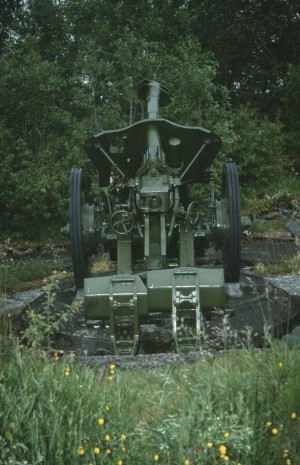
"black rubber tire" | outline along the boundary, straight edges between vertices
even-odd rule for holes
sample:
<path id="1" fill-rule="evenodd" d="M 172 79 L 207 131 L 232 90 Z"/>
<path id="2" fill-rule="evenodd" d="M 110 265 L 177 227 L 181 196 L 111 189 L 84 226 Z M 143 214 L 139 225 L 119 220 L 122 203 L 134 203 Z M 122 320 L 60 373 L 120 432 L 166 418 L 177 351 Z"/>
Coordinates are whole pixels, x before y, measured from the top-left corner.
<path id="1" fill-rule="evenodd" d="M 82 231 L 81 210 L 81 206 L 85 203 L 86 187 L 82 168 L 75 168 L 71 170 L 70 185 L 70 226 L 71 254 L 75 284 L 77 289 L 82 289 L 84 285 L 84 278 L 91 276 L 90 258 L 85 250 Z"/>
<path id="2" fill-rule="evenodd" d="M 229 225 L 230 227 L 228 237 L 222 251 L 223 257 L 223 263 L 225 279 L 226 283 L 232 283 L 239 282 L 240 276 L 241 246 L 241 228 L 240 205 L 240 194 L 238 173 L 237 168 L 235 163 L 225 163 L 223 168 L 222 187 L 222 197 L 225 201 L 227 205 L 227 212 L 229 220 Z"/>

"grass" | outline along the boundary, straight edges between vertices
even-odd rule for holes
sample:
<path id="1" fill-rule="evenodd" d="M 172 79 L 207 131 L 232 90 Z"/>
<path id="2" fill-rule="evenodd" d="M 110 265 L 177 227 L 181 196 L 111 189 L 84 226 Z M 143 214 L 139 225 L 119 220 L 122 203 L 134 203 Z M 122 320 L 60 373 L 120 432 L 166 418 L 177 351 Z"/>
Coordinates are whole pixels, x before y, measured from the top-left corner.
<path id="1" fill-rule="evenodd" d="M 297 254 L 289 258 L 285 259 L 277 263 L 268 263 L 270 264 L 262 263 L 257 263 L 254 268 L 256 276 L 262 276 L 260 277 L 278 275 L 294 274 L 299 275 L 300 273 L 300 255 Z"/>
<path id="2" fill-rule="evenodd" d="M 270 220 L 264 223 L 257 221 L 253 221 L 251 224 L 251 231 L 254 236 L 259 235 L 266 235 L 269 237 L 276 238 L 284 233 L 286 237 L 287 235 L 287 231 L 285 227 L 288 222 L 288 218 L 277 218 L 273 220 Z"/>
<path id="3" fill-rule="evenodd" d="M 280 343 L 273 343 L 270 349 L 256 350 L 230 351 L 225 357 L 206 357 L 198 364 L 145 371 L 122 371 L 113 365 L 98 369 L 80 367 L 72 357 L 50 359 L 42 353 L 24 352 L 15 343 L 10 351 L 0 354 L 0 464 L 17 464 L 76 465 L 103 464 L 126 465 L 155 464 L 190 465 L 233 464 L 250 465 L 299 464 L 300 436 L 300 419 L 299 390 L 300 376 L 298 351 L 289 351 Z"/>
<path id="4" fill-rule="evenodd" d="M 26 261 L 13 261 L 7 262 L 0 264 L 0 293 L 5 294 L 17 289 L 21 287 L 23 283 L 34 281 L 38 279 L 42 279 L 50 276 L 53 271 L 53 266 L 40 259 L 26 259 Z"/>

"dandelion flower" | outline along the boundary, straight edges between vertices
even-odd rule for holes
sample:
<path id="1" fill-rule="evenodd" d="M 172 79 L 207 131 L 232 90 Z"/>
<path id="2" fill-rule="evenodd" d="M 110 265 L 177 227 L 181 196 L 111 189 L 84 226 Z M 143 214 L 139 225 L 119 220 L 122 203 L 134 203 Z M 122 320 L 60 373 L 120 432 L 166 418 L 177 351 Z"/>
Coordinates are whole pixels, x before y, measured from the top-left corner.
<path id="1" fill-rule="evenodd" d="M 113 379 L 113 376 L 107 376 L 106 379 L 110 381 L 114 380 Z"/>
<path id="2" fill-rule="evenodd" d="M 111 364 L 109 368 L 111 369 L 109 370 L 115 370 L 116 369 L 116 365 L 115 364 Z"/>
<path id="3" fill-rule="evenodd" d="M 214 444 L 212 442 L 208 442 L 207 445 L 208 448 L 212 448 Z"/>
<path id="4" fill-rule="evenodd" d="M 190 460 L 188 459 L 186 459 L 184 463 L 184 465 L 190 465 Z"/>
<path id="5" fill-rule="evenodd" d="M 110 411 L 110 407 L 107 405 L 106 404 L 105 409 L 106 411 Z"/>
<path id="6" fill-rule="evenodd" d="M 111 454 L 111 450 L 110 449 L 106 449 L 105 452 L 107 455 Z"/>
<path id="7" fill-rule="evenodd" d="M 273 422 L 270 421 L 266 422 L 266 426 L 269 427 L 273 426 L 272 425 L 272 423 Z"/>
<path id="8" fill-rule="evenodd" d="M 94 450 L 94 454 L 97 455 L 100 453 L 100 448 L 99 447 L 95 447 Z"/>
<path id="9" fill-rule="evenodd" d="M 227 451 L 227 449 L 225 445 L 221 445 L 219 448 L 220 455 L 225 455 Z"/>
<path id="10" fill-rule="evenodd" d="M 65 375 L 67 378 L 70 374 L 70 370 L 71 369 L 67 368 L 65 370 Z"/>
<path id="11" fill-rule="evenodd" d="M 121 450 L 122 450 L 123 453 L 126 453 L 127 449 L 124 445 Z"/>
<path id="12" fill-rule="evenodd" d="M 105 421 L 105 419 L 103 418 L 99 418 L 98 421 L 99 426 L 100 425 L 104 425 Z"/>
<path id="13" fill-rule="evenodd" d="M 119 461 L 118 459 L 117 465 L 123 465 L 123 461 L 120 459 Z"/>
<path id="14" fill-rule="evenodd" d="M 282 368 L 283 367 L 283 363 L 281 362 L 279 362 L 278 365 L 279 368 Z"/>
<path id="15" fill-rule="evenodd" d="M 84 450 L 83 446 L 80 446 L 78 452 L 79 455 L 82 456 L 85 454 L 85 450 Z"/>
<path id="16" fill-rule="evenodd" d="M 121 439 L 124 441 L 126 438 L 126 436 L 123 432 L 121 435 Z"/>
<path id="17" fill-rule="evenodd" d="M 229 438 L 230 436 L 230 432 L 225 432 L 224 435 L 225 438 Z"/>
<path id="18" fill-rule="evenodd" d="M 153 458 L 154 460 L 154 461 L 158 462 L 160 458 L 158 454 L 155 454 Z"/>
<path id="19" fill-rule="evenodd" d="M 106 441 L 110 441 L 111 438 L 109 434 L 106 434 L 105 439 Z"/>
<path id="20" fill-rule="evenodd" d="M 297 419 L 298 416 L 296 412 L 292 412 L 291 417 L 293 419 Z"/>
<path id="21" fill-rule="evenodd" d="M 292 463 L 291 459 L 287 459 L 286 461 L 286 465 L 291 465 Z"/>
<path id="22" fill-rule="evenodd" d="M 278 430 L 277 428 L 273 428 L 272 431 L 272 433 L 273 435 L 277 435 L 279 431 Z"/>
<path id="23" fill-rule="evenodd" d="M 225 462 L 228 462 L 230 460 L 229 456 L 225 455 L 222 457 Z"/>

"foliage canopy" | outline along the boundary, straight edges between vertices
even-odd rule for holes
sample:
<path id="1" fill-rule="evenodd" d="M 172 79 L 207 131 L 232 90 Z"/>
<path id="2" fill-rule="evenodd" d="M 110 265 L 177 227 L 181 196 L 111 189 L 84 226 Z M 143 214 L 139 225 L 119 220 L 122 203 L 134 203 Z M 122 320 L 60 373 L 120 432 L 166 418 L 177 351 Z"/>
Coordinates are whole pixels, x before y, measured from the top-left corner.
<path id="1" fill-rule="evenodd" d="M 89 135 L 107 129 L 119 128 L 140 119 L 141 109 L 135 93 L 138 85 L 143 78 L 156 79 L 168 87 L 172 101 L 163 111 L 162 116 L 182 124 L 200 125 L 216 131 L 223 138 L 223 148 L 216 165 L 229 158 L 238 162 L 242 184 L 256 186 L 263 190 L 276 177 L 294 173 L 299 169 L 300 101 L 299 87 L 300 9 L 297 1 L 274 0 L 271 10 L 265 0 L 220 2 L 203 0 L 142 0 L 136 3 L 126 0 L 116 2 L 92 0 L 36 0 L 7 2 L 3 2 L 0 33 L 0 208 L 2 215 L 1 233 L 8 234 L 22 230 L 24 235 L 35 233 L 42 225 L 57 226 L 66 222 L 68 199 L 68 180 L 71 167 L 87 163 L 81 145 Z"/>

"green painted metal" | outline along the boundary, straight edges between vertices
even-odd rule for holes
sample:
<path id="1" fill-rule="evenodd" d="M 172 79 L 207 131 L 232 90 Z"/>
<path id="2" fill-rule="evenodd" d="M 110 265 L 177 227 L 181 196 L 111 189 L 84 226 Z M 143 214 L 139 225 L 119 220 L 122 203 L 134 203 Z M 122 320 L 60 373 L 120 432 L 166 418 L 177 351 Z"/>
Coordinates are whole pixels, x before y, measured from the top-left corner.
<path id="1" fill-rule="evenodd" d="M 87 278 L 86 277 L 84 286 L 85 306 L 86 319 L 93 320 L 107 319 L 110 317 L 111 305 L 110 295 L 113 282 L 114 284 L 114 294 L 118 289 L 120 293 L 120 297 L 118 309 L 118 315 L 123 317 L 127 315 L 127 311 L 131 316 L 131 312 L 129 304 L 133 298 L 129 285 L 131 279 L 134 279 L 136 291 L 136 295 L 138 306 L 138 312 L 140 316 L 148 316 L 147 291 L 146 286 L 145 286 L 139 275 L 133 275 L 126 274 L 122 275 L 107 276 Z"/>
<path id="2" fill-rule="evenodd" d="M 117 258 L 118 274 L 131 273 L 132 271 L 132 240 L 129 239 L 131 238 L 126 238 L 120 237 L 117 243 Z"/>
<path id="3" fill-rule="evenodd" d="M 160 106 L 168 101 L 167 89 L 157 82 L 145 80 L 140 86 L 138 94 L 145 102 L 147 109 L 147 118 L 121 129 L 103 132 L 88 139 L 85 148 L 98 173 L 100 188 L 105 187 L 101 204 L 95 206 L 85 202 L 81 207 L 80 224 L 76 223 L 73 229 L 82 229 L 82 240 L 77 245 L 80 251 L 88 244 L 103 243 L 106 249 L 117 254 L 117 275 L 88 278 L 84 279 L 85 312 L 87 319 L 97 321 L 103 319 L 109 321 L 110 335 L 115 352 L 124 354 L 136 353 L 139 339 L 139 326 L 142 320 L 152 313 L 160 312 L 171 316 L 174 342 L 176 350 L 194 350 L 201 338 L 202 312 L 224 306 L 224 273 L 222 269 L 196 268 L 196 249 L 202 252 L 212 240 L 216 249 L 223 249 L 230 240 L 230 230 L 229 211 L 231 207 L 231 197 L 239 193 L 234 192 L 216 201 L 212 192 L 205 214 L 201 213 L 197 204 L 188 200 L 188 185 L 199 182 L 207 182 L 207 174 L 221 145 L 221 140 L 215 133 L 200 127 L 185 127 L 159 117 Z M 229 170 L 232 164 L 227 164 Z"/>
<path id="4" fill-rule="evenodd" d="M 194 238 L 194 231 L 189 228 L 180 231 L 179 248 L 180 246 L 179 259 L 179 266 L 184 266 L 193 267 L 195 264 Z"/>
<path id="5" fill-rule="evenodd" d="M 185 280 L 189 278 L 189 273 L 196 274 L 198 281 L 201 294 L 201 309 L 213 309 L 217 307 L 223 308 L 225 304 L 224 279 L 224 273 L 222 269 L 214 269 L 190 267 L 180 267 L 179 268 L 151 271 L 147 271 L 148 306 L 149 312 L 153 312 L 158 311 L 170 313 L 172 306 L 172 294 L 174 275 L 177 273 L 182 273 L 182 276 L 186 275 Z"/>

